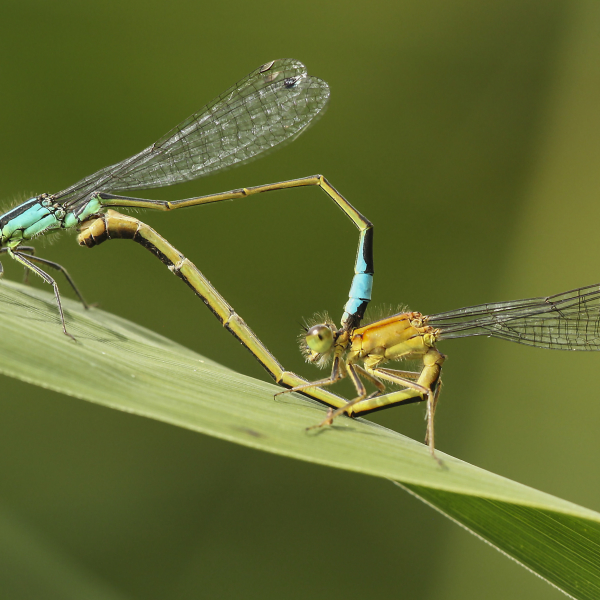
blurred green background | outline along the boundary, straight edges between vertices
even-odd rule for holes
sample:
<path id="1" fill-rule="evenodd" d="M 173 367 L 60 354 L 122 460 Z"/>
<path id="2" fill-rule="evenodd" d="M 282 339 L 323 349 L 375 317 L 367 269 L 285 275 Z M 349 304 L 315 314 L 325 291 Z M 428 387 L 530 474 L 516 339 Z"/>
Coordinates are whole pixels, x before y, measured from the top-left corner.
<path id="1" fill-rule="evenodd" d="M 332 86 L 332 100 L 326 117 L 293 144 L 258 161 L 203 180 L 147 194 L 170 199 L 322 173 L 377 226 L 374 304 L 403 304 L 427 314 L 483 302 L 551 294 L 599 281 L 598 238 L 600 171 L 600 6 L 596 1 L 522 0 L 286 2 L 114 1 L 3 1 L 0 11 L 0 153 L 2 197 L 7 203 L 33 193 L 58 191 L 91 172 L 140 150 L 251 70 L 274 57 L 296 57 Z M 128 599 L 366 597 L 430 599 L 559 598 L 561 594 L 387 482 L 271 456 L 1 378 L 0 403 L 0 596 L 8 599 L 93 598 Z M 600 358 L 597 354 L 552 353 L 485 338 L 440 344 L 448 356 L 437 422 L 437 447 L 467 461 L 590 508 L 600 509 L 598 468 L 600 411 L 594 386 Z M 299 320 L 325 309 L 339 320 L 350 282 L 357 237 L 355 230 L 320 190 L 306 189 L 168 214 L 139 214 L 195 262 L 287 368 L 313 379 L 320 374 L 303 362 L 295 343 Z M 138 245 L 115 242 L 89 252 L 66 235 L 39 253 L 67 266 L 88 299 L 250 376 L 267 377 L 188 290 Z M 420 440 L 424 435 L 423 408 L 415 405 L 375 414 L 373 420 Z M 8 277 L 20 279 L 20 270 L 4 261 Z"/>

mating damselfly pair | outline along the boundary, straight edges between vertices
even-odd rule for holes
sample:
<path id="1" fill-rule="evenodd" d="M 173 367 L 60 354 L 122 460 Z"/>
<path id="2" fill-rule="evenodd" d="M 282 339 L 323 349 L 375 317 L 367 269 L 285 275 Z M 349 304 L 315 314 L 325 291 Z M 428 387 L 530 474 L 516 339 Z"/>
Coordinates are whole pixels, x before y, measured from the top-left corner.
<path id="1" fill-rule="evenodd" d="M 445 358 L 437 348 L 438 340 L 483 335 L 550 349 L 600 350 L 600 283 L 554 296 L 475 306 L 429 316 L 406 311 L 361 327 L 361 321 L 371 297 L 373 274 L 373 225 L 320 175 L 174 201 L 157 201 L 112 194 L 113 192 L 166 186 L 193 179 L 247 160 L 300 134 L 325 109 L 330 89 L 324 81 L 308 75 L 302 63 L 289 59 L 267 62 L 146 149 L 132 157 L 98 171 L 57 194 L 43 194 L 25 202 L 0 217 L 1 250 L 53 285 L 64 333 L 70 337 L 60 303 L 60 295 L 55 280 L 38 265 L 44 265 L 62 271 L 83 302 L 83 298 L 62 266 L 36 256 L 26 243 L 37 236 L 63 229 L 80 228 L 79 243 L 90 247 L 112 238 L 136 240 L 154 253 L 198 294 L 223 324 L 253 354 L 278 383 L 292 391 L 299 391 L 331 407 L 328 416 L 320 425 L 330 424 L 337 415 L 355 416 L 402 404 L 427 401 L 427 440 L 432 453 L 434 449 L 433 417 L 440 390 L 441 368 Z M 331 375 L 311 383 L 285 370 L 199 270 L 167 241 L 141 221 L 107 209 L 117 207 L 168 210 L 245 197 L 258 193 L 304 186 L 320 186 L 360 230 L 354 277 L 339 329 L 330 320 L 310 326 L 304 337 L 304 353 L 309 362 L 323 366 L 332 361 Z M 352 380 L 358 396 L 349 401 L 329 392 L 326 387 L 347 376 Z M 418 359 L 423 367 L 418 373 L 385 368 L 390 360 Z M 387 393 L 384 381 L 401 387 Z M 363 381 L 373 385 L 375 390 L 369 394 Z"/>

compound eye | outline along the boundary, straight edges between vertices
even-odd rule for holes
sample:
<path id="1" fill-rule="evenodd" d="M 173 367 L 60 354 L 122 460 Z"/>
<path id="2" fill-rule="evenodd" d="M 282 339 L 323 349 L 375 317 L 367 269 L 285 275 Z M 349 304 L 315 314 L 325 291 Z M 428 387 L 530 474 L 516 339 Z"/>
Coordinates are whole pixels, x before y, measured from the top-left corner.
<path id="1" fill-rule="evenodd" d="M 316 353 L 323 354 L 330 350 L 334 341 L 334 335 L 332 329 L 326 325 L 322 324 L 311 326 L 306 335 L 306 344 L 310 350 Z"/>

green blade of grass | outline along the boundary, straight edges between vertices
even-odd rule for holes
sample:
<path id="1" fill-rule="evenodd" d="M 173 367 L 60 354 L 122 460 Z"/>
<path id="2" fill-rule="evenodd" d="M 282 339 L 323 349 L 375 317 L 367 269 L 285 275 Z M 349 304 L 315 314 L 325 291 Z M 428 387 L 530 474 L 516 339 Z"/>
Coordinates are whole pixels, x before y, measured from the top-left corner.
<path id="1" fill-rule="evenodd" d="M 96 309 L 86 311 L 73 301 L 63 301 L 69 329 L 77 343 L 62 335 L 53 296 L 48 293 L 5 281 L 0 287 L 0 326 L 2 333 L 0 372 L 27 382 L 99 404 L 154 419 L 269 452 L 393 480 L 571 596 L 584 599 L 600 597 L 600 514 L 506 479 L 443 454 L 444 469 L 433 460 L 424 445 L 362 419 L 341 418 L 327 429 L 305 431 L 323 417 L 324 408 L 298 395 L 273 396 L 280 388 L 236 373 L 135 324 Z"/>

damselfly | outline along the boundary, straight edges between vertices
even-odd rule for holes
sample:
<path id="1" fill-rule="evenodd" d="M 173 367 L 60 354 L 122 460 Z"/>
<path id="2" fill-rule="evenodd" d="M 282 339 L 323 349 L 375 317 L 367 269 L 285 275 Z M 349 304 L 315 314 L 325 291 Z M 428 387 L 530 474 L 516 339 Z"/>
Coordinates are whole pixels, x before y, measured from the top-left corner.
<path id="1" fill-rule="evenodd" d="M 437 343 L 442 340 L 476 336 L 494 337 L 541 348 L 565 350 L 600 350 L 600 283 L 551 296 L 473 306 L 427 316 L 417 312 L 402 312 L 358 328 L 337 328 L 330 320 L 310 326 L 300 342 L 307 360 L 323 367 L 333 360 L 330 377 L 297 386 L 285 391 L 302 391 L 308 388 L 328 386 L 347 376 L 352 380 L 358 396 L 341 406 L 334 405 L 323 422 L 315 427 L 332 424 L 334 418 L 342 414 L 357 416 L 398 405 L 427 401 L 427 431 L 426 442 L 434 455 L 434 414 L 441 387 L 441 370 L 445 357 L 437 348 Z M 419 372 L 403 371 L 383 367 L 388 361 L 419 360 L 423 366 Z M 402 389 L 386 393 L 384 381 L 399 385 Z M 369 395 L 362 380 L 374 385 L 376 390 Z"/>
<path id="2" fill-rule="evenodd" d="M 40 195 L 26 201 L 0 217 L 0 252 L 4 252 L 53 286 L 64 334 L 68 335 L 56 281 L 35 263 L 62 271 L 85 306 L 82 296 L 63 267 L 54 262 L 35 256 L 33 247 L 23 244 L 42 234 L 74 228 L 90 217 L 103 212 L 108 207 L 126 207 L 155 209 L 165 211 L 244 197 L 259 193 L 296 187 L 319 186 L 345 212 L 360 230 L 359 248 L 350 299 L 346 306 L 344 319 L 347 326 L 355 326 L 361 319 L 371 294 L 373 269 L 372 262 L 372 225 L 345 200 L 321 175 L 173 201 L 150 200 L 112 194 L 108 192 L 163 187 L 190 180 L 246 161 L 282 143 L 292 141 L 322 112 L 328 101 L 330 93 L 327 83 L 308 74 L 303 64 L 293 59 L 281 59 L 265 63 L 141 152 L 116 164 L 106 167 L 58 193 Z"/>

